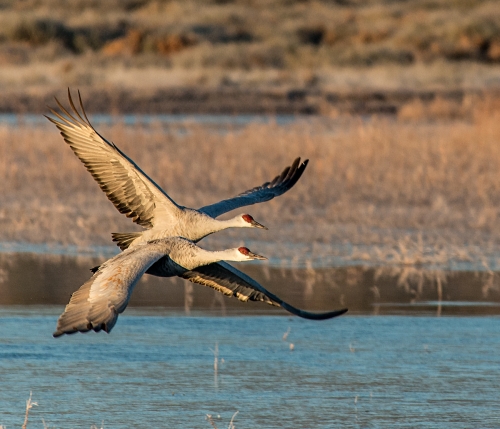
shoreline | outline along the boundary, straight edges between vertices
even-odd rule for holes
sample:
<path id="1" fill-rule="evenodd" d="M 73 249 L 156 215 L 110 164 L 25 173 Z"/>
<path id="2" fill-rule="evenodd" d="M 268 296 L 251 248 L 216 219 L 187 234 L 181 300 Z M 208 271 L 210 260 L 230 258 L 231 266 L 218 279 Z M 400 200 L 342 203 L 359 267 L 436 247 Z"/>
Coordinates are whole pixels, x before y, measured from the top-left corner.
<path id="1" fill-rule="evenodd" d="M 136 114 L 290 114 L 335 116 L 340 114 L 355 115 L 370 115 L 374 114 L 397 115 L 401 113 L 404 106 L 419 103 L 424 107 L 439 100 L 452 105 L 461 106 L 467 97 L 484 97 L 487 93 L 489 97 L 500 98 L 500 90 L 446 90 L 396 91 L 328 91 L 304 88 L 271 90 L 259 89 L 253 90 L 233 88 L 201 88 L 185 87 L 157 89 L 142 92 L 134 89 L 98 88 L 94 87 L 70 88 L 75 91 L 80 89 L 87 113 Z M 55 106 L 54 96 L 63 101 L 66 97 L 66 88 L 60 90 L 16 91 L 5 92 L 0 99 L 0 113 L 28 114 L 48 113 L 48 106 Z"/>
<path id="2" fill-rule="evenodd" d="M 322 243 L 312 243 L 316 251 L 310 251 L 311 243 L 295 243 L 280 242 L 280 253 L 273 252 L 274 243 L 263 240 L 241 240 L 253 248 L 263 249 L 266 255 L 270 255 L 265 265 L 270 269 L 293 270 L 321 270 L 359 268 L 378 270 L 403 270 L 408 269 L 425 272 L 440 271 L 450 273 L 500 273 L 500 248 L 491 249 L 485 253 L 474 252 L 474 246 L 468 245 L 459 246 L 450 243 L 449 249 L 439 249 L 448 255 L 444 259 L 439 255 L 410 246 L 405 251 L 405 258 L 397 251 L 395 242 L 392 246 L 387 243 L 376 244 L 355 244 L 342 242 Z M 0 259 L 24 255 L 45 258 L 75 258 L 110 259 L 121 251 L 113 244 L 64 244 L 52 242 L 39 243 L 21 242 L 5 242 L 0 242 Z M 212 250 L 231 246 L 234 240 L 226 239 L 208 240 L 200 247 Z M 245 266 L 259 266 L 258 262 L 247 262 Z"/>

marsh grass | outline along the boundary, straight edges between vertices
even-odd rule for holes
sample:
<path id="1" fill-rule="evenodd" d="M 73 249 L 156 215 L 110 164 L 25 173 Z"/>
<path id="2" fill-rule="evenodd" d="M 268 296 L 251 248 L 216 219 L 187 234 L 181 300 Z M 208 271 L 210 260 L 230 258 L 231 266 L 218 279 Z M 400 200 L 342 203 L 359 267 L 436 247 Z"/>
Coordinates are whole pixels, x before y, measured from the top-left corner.
<path id="1" fill-rule="evenodd" d="M 213 416 L 209 414 L 207 414 L 206 417 L 206 419 L 211 425 L 214 429 L 218 429 L 218 428 L 215 421 Z M 239 412 L 240 411 L 236 411 L 233 415 L 228 426 L 228 429 L 235 429 L 234 420 Z M 219 418 L 220 418 L 220 416 L 216 417 Z"/>
<path id="2" fill-rule="evenodd" d="M 397 118 L 378 116 L 363 118 L 353 116 L 315 117 L 284 126 L 273 123 L 252 123 L 246 126 L 220 129 L 190 121 L 174 124 L 157 123 L 128 126 L 118 120 L 111 125 L 97 125 L 98 132 L 115 142 L 180 204 L 197 207 L 231 196 L 271 179 L 298 155 L 311 160 L 303 178 L 289 193 L 268 203 L 243 209 L 271 228 L 265 237 L 252 231 L 227 231 L 206 241 L 210 245 L 259 239 L 282 244 L 279 254 L 291 243 L 308 243 L 311 254 L 324 252 L 324 245 L 349 243 L 354 245 L 357 258 L 368 261 L 393 259 L 397 264 L 418 263 L 434 260 L 443 263 L 450 257 L 466 260 L 473 254 L 493 254 L 500 244 L 498 225 L 500 210 L 500 100 L 478 96 L 458 106 L 459 114 L 437 114 L 435 105 L 418 106 L 412 115 L 410 105 L 406 114 Z M 0 125 L 0 176 L 3 197 L 0 202 L 0 233 L 2 241 L 43 242 L 85 246 L 110 244 L 110 232 L 132 230 L 135 226 L 116 211 L 52 125 Z M 366 251 L 364 245 L 376 246 Z"/>
<path id="3" fill-rule="evenodd" d="M 457 0 L 398 2 L 383 0 L 345 2 L 286 0 L 271 2 L 267 0 L 204 1 L 200 0 L 163 2 L 154 0 L 113 2 L 76 2 L 70 9 L 63 0 L 27 0 L 20 2 L 4 1 L 0 19 L 0 60 L 2 67 L 0 86 L 9 90 L 16 88 L 20 90 L 87 84 L 118 88 L 152 88 L 181 85 L 199 87 L 228 86 L 258 87 L 295 86 L 358 90 L 366 86 L 388 89 L 396 83 L 399 90 L 421 86 L 437 88 L 491 87 L 492 82 L 498 86 L 498 70 L 500 62 L 500 11 L 494 0 L 472 2 Z"/>
<path id="4" fill-rule="evenodd" d="M 23 425 L 22 424 L 22 429 L 27 429 L 28 425 L 29 415 L 30 411 L 34 406 L 38 406 L 38 403 L 32 401 L 32 391 L 30 391 L 30 393 L 29 397 L 26 402 L 26 407 Z M 90 426 L 90 429 L 104 429 L 104 424 L 102 423 L 100 428 L 94 424 Z M 46 423 L 44 419 L 43 418 L 41 419 L 43 426 L 44 429 L 49 429 L 49 427 Z M 6 429 L 6 426 L 0 425 L 0 429 Z M 234 420 L 231 420 L 231 424 L 232 422 Z M 234 425 L 233 428 L 234 429 Z"/>
<path id="5" fill-rule="evenodd" d="M 33 407 L 34 406 L 38 406 L 38 404 L 37 403 L 32 401 L 32 393 L 30 390 L 30 395 L 27 401 L 26 402 L 26 408 L 24 420 L 22 427 L 22 429 L 26 429 L 27 427 L 29 416 L 29 412 Z"/>

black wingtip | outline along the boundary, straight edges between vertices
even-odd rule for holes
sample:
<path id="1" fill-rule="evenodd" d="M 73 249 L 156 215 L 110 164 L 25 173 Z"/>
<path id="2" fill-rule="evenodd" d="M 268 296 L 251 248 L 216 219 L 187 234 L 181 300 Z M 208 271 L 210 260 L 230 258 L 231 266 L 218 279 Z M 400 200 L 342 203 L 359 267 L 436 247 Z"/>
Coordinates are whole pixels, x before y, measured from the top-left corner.
<path id="1" fill-rule="evenodd" d="M 310 320 L 326 320 L 334 318 L 346 313 L 349 310 L 346 308 L 344 309 L 321 313 L 313 313 L 298 309 L 282 301 L 281 307 L 291 313 L 299 317 Z"/>
<path id="2" fill-rule="evenodd" d="M 306 168 L 307 164 L 308 164 L 309 160 L 307 159 L 300 163 L 300 157 L 295 160 L 290 169 L 289 175 L 279 184 L 283 187 L 282 192 L 285 192 L 293 187 L 298 181 L 301 177 Z"/>

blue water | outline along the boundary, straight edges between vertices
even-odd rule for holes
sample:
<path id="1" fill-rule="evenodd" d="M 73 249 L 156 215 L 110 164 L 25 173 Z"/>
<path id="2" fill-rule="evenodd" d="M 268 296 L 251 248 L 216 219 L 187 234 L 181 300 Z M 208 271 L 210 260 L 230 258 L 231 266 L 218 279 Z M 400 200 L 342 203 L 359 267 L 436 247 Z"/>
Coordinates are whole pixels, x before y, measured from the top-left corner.
<path id="1" fill-rule="evenodd" d="M 43 427 L 42 420 L 51 428 L 88 428 L 93 424 L 107 428 L 212 428 L 205 416 L 211 413 L 218 428 L 226 428 L 235 411 L 239 411 L 234 421 L 235 428 L 500 428 L 500 317 L 345 316 L 325 322 L 314 322 L 283 316 L 212 317 L 208 314 L 188 317 L 163 310 L 128 309 L 120 318 L 112 334 L 80 334 L 54 339 L 50 336 L 61 308 L 45 307 L 3 307 L 0 311 L 0 424 L 8 428 L 21 427 L 30 390 L 37 405 L 30 412 L 29 427 Z M 214 371 L 214 349 L 218 343 L 218 372 Z"/>
<path id="2" fill-rule="evenodd" d="M 278 125 L 288 125 L 300 119 L 305 119 L 310 117 L 305 115 L 274 115 L 242 114 L 238 115 L 220 114 L 158 114 L 154 115 L 146 114 L 127 114 L 121 115 L 99 114 L 89 115 L 91 122 L 95 125 L 121 123 L 132 126 L 139 125 L 149 125 L 154 123 L 171 124 L 176 124 L 188 122 L 193 122 L 198 124 L 219 126 L 223 127 L 232 126 L 245 126 L 251 123 L 268 123 L 272 122 Z M 40 114 L 27 114 L 21 115 L 13 113 L 0 113 L 0 124 L 16 125 L 44 125 L 48 123 L 46 118 Z"/>

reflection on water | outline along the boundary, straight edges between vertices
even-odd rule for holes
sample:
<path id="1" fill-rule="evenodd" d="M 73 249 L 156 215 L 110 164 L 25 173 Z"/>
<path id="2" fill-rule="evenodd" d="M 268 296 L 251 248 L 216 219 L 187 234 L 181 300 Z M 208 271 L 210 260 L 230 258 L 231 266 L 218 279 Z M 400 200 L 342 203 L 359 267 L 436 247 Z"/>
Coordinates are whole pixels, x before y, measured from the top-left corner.
<path id="1" fill-rule="evenodd" d="M 316 268 L 309 266 L 302 268 L 273 267 L 269 265 L 248 263 L 237 266 L 270 290 L 295 306 L 310 310 L 325 310 L 347 306 L 351 313 L 375 314 L 430 313 L 439 315 L 468 314 L 500 314 L 500 283 L 496 272 L 467 272 L 435 270 L 426 270 L 412 266 Z M 102 263 L 105 258 L 78 256 L 20 253 L 0 253 L 0 305 L 34 305 L 38 304 L 65 305 L 73 292 L 91 276 L 89 268 Z M 211 289 L 177 278 L 171 279 L 158 278 L 146 275 L 134 292 L 130 306 L 143 307 L 159 306 L 177 309 L 189 314 L 194 311 L 208 311 L 221 315 L 237 313 L 283 314 L 278 310 L 262 303 L 241 303 L 235 299 L 229 299 Z"/>

